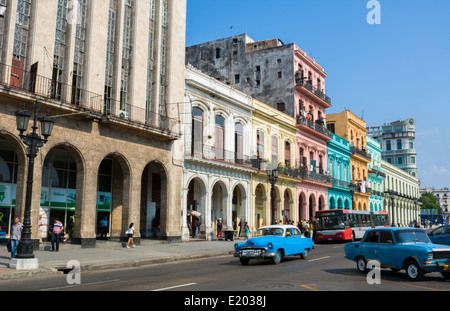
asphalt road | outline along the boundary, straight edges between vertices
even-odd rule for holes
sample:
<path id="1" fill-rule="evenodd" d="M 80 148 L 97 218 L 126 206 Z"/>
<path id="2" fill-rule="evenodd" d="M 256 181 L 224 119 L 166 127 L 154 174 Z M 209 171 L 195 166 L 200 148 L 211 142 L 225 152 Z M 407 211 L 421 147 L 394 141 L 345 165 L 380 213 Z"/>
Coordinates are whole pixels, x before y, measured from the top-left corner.
<path id="1" fill-rule="evenodd" d="M 241 265 L 237 258 L 229 256 L 153 265 L 144 267 L 92 272 L 84 271 L 79 274 L 35 276 L 31 278 L 0 281 L 0 291 L 141 291 L 167 292 L 178 291 L 183 291 L 185 295 L 191 297 L 189 293 L 210 292 L 240 293 L 249 292 L 260 294 L 278 292 L 288 293 L 295 291 L 311 292 L 328 291 L 450 291 L 450 281 L 443 279 L 439 273 L 427 274 L 424 280 L 420 282 L 409 281 L 406 277 L 404 271 L 394 272 L 382 268 L 380 278 L 381 284 L 368 284 L 366 276 L 357 272 L 355 263 L 344 258 L 344 244 L 318 244 L 305 260 L 298 257 L 286 257 L 280 265 L 274 265 L 267 261 L 252 261 L 246 266 Z M 68 279 L 72 281 L 80 281 L 82 284 L 69 284 Z"/>

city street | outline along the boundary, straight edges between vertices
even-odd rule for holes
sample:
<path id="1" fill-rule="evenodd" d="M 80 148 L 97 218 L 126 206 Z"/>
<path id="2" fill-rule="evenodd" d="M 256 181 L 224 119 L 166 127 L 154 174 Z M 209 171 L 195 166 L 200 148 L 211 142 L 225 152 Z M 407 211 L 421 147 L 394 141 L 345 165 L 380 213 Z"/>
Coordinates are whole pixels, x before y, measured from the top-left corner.
<path id="1" fill-rule="evenodd" d="M 304 261 L 298 257 L 287 257 L 280 265 L 274 265 L 267 261 L 251 261 L 249 265 L 243 267 L 237 259 L 230 255 L 217 257 L 162 264 L 157 264 L 136 268 L 119 269 L 97 272 L 81 272 L 81 284 L 70 285 L 67 281 L 67 275 L 56 275 L 39 276 L 14 280 L 4 280 L 0 282 L 0 291 L 158 291 L 162 292 L 171 291 L 183 291 L 189 293 L 213 291 L 220 292 L 243 292 L 256 292 L 260 295 L 271 292 L 303 291 L 307 292 L 328 291 L 450 291 L 450 281 L 443 279 L 439 273 L 427 274 L 424 280 L 420 282 L 412 282 L 407 279 L 404 271 L 396 272 L 386 269 L 381 270 L 381 284 L 368 285 L 365 275 L 357 272 L 355 263 L 344 258 L 344 244 L 318 244 Z"/>

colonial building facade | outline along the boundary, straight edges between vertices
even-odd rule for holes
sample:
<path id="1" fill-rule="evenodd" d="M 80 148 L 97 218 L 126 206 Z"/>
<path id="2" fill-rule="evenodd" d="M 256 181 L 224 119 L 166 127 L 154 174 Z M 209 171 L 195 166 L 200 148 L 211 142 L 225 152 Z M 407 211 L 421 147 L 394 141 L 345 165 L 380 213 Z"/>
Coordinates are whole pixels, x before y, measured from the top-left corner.
<path id="1" fill-rule="evenodd" d="M 1 225 L 4 236 L 8 236 L 12 217 L 23 217 L 26 187 L 26 150 L 17 133 L 14 113 L 24 106 L 30 112 L 34 102 L 39 101 L 42 114 L 48 113 L 56 119 L 54 130 L 48 142 L 40 151 L 35 163 L 32 199 L 32 238 L 36 241 L 48 231 L 46 227 L 40 233 L 38 225 L 40 216 L 48 224 L 58 217 L 71 235 L 72 241 L 85 247 L 95 247 L 100 219 L 108 218 L 108 237 L 115 239 L 126 238 L 125 229 L 133 222 L 139 237 L 151 237 L 151 223 L 154 218 L 160 225 L 159 238 L 170 240 L 181 240 L 180 201 L 179 190 L 182 184 L 182 149 L 179 106 L 183 102 L 186 1 L 154 0 L 147 1 L 125 0 L 87 0 L 71 1 L 71 7 L 66 0 L 50 1 L 8 0 L 3 23 L 0 74 L 0 144 L 3 162 L 1 183 L 9 189 L 11 200 L 3 201 L 0 207 L 4 216 Z"/>
<path id="2" fill-rule="evenodd" d="M 223 224 L 222 231 L 237 231 L 241 232 L 246 222 L 252 225 L 252 174 L 258 170 L 252 167 L 251 155 L 252 137 L 252 101 L 251 97 L 187 65 L 185 76 L 186 80 L 185 101 L 183 113 L 184 155 L 182 201 L 183 241 L 188 240 L 193 235 L 192 228 L 196 225 L 192 218 L 197 217 L 200 222 L 200 238 L 212 240 L 218 237 L 217 225 L 220 220 Z M 191 223 L 191 231 L 188 230 Z"/>
<path id="3" fill-rule="evenodd" d="M 417 177 L 415 177 L 401 169 L 383 160 L 381 162 L 381 172 L 385 175 L 384 188 L 384 208 L 389 214 L 392 226 L 408 226 L 410 222 L 415 220 L 420 222 L 419 213 L 420 215 L 420 204 L 419 200 L 420 196 L 419 189 L 420 183 Z"/>

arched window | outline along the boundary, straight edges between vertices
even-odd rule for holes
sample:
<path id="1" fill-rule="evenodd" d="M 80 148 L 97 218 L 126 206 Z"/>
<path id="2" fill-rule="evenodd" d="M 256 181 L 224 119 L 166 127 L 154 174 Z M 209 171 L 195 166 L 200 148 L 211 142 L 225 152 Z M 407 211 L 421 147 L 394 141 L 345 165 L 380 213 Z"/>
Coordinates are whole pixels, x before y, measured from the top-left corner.
<path id="1" fill-rule="evenodd" d="M 203 111 L 198 108 L 193 108 L 192 111 L 192 155 L 197 155 L 201 156 L 203 153 Z"/>

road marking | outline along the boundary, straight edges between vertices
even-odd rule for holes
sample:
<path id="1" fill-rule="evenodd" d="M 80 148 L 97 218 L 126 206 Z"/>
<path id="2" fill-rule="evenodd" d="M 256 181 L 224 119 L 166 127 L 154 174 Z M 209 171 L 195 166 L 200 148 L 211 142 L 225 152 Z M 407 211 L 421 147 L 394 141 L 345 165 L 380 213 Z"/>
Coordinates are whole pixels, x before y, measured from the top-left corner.
<path id="1" fill-rule="evenodd" d="M 192 285 L 196 285 L 198 283 L 187 283 L 189 284 L 185 284 L 169 287 L 153 290 L 151 291 L 162 291 L 172 289 L 183 287 L 192 286 Z"/>
<path id="2" fill-rule="evenodd" d="M 310 262 L 326 259 L 331 257 L 329 256 L 325 256 L 327 257 L 323 257 L 315 259 L 308 260 L 308 262 Z"/>
<path id="3" fill-rule="evenodd" d="M 85 286 L 102 284 L 106 283 L 110 283 L 120 281 L 120 279 L 116 279 L 112 280 L 102 281 L 96 282 L 73 285 L 70 285 L 58 287 L 43 289 L 40 290 L 42 291 L 49 291 L 54 290 L 71 288 Z"/>
<path id="4" fill-rule="evenodd" d="M 307 285 L 300 285 L 300 287 L 302 287 L 315 291 L 320 291 L 320 290 L 310 287 L 313 286 L 318 286 L 315 284 L 309 284 Z"/>

